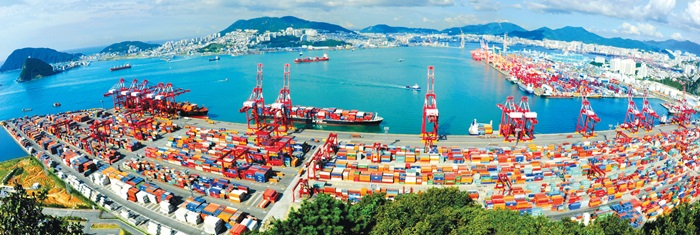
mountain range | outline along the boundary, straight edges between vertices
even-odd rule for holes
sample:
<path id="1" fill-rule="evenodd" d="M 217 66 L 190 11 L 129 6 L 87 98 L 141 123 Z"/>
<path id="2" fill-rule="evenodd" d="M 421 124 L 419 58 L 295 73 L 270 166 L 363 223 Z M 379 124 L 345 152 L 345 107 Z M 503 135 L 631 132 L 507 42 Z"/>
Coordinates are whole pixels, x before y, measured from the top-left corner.
<path id="1" fill-rule="evenodd" d="M 84 54 L 72 54 L 63 52 L 59 52 L 53 49 L 47 48 L 22 48 L 14 51 L 9 55 L 3 64 L 0 68 L 0 72 L 21 69 L 27 58 L 35 58 L 47 63 L 54 63 L 70 61 L 79 59 Z"/>
<path id="2" fill-rule="evenodd" d="M 660 51 L 664 49 L 684 51 L 700 55 L 700 45 L 687 40 L 683 41 L 674 40 L 658 41 L 644 41 L 621 38 L 620 37 L 608 38 L 603 37 L 579 27 L 573 27 L 569 26 L 557 29 L 552 29 L 545 27 L 533 30 L 527 30 L 515 24 L 506 22 L 504 23 L 491 23 L 450 28 L 442 30 L 418 28 L 394 27 L 381 24 L 364 28 L 359 32 L 374 33 L 401 33 L 430 32 L 445 33 L 449 35 L 470 34 L 495 35 L 501 35 L 507 33 L 511 37 L 516 37 L 537 40 L 541 40 L 546 39 L 564 41 L 580 41 L 584 43 L 594 44 L 626 48 L 633 48 L 651 51 Z"/>
<path id="3" fill-rule="evenodd" d="M 309 21 L 291 16 L 286 16 L 282 17 L 263 17 L 246 20 L 238 20 L 225 29 L 219 32 L 223 35 L 236 30 L 253 29 L 259 32 L 263 32 L 267 31 L 274 32 L 284 30 L 289 27 L 298 28 L 308 28 L 334 33 L 347 33 L 354 34 L 354 31 L 352 31 L 337 25 L 323 22 L 319 22 Z"/>

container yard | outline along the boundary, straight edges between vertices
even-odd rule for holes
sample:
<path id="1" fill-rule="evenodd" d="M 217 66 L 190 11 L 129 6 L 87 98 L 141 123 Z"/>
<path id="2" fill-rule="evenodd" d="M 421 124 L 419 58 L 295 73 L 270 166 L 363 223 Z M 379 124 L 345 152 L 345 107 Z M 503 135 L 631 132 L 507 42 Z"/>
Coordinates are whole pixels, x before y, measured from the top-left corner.
<path id="1" fill-rule="evenodd" d="M 536 135 L 537 113 L 529 107 L 527 96 L 521 97 L 519 104 L 511 95 L 504 103 L 495 105 L 503 112 L 498 132 L 503 139 L 487 139 L 482 136 L 444 136 L 439 133 L 439 113 L 436 101 L 434 67 L 428 66 L 421 135 L 389 135 L 366 133 L 332 133 L 314 130 L 294 131 L 294 115 L 310 109 L 292 106 L 288 83 L 289 67 L 285 67 L 285 83 L 276 102 L 268 106 L 277 111 L 265 111 L 261 86 L 256 86 L 241 110 L 248 118 L 247 124 L 226 123 L 207 119 L 178 118 L 168 106 L 180 92 L 176 88 L 164 93 L 144 85 L 128 88 L 117 86 L 109 93 L 115 100 L 115 109 L 96 109 L 11 119 L 1 124 L 24 149 L 61 174 L 66 180 L 99 205 L 151 234 L 238 234 L 259 228 L 272 218 L 284 218 L 292 205 L 319 193 L 328 194 L 342 200 L 356 202 L 368 194 L 383 192 L 390 199 L 401 194 L 418 192 L 433 187 L 451 186 L 469 192 L 470 196 L 485 208 L 517 210 L 522 214 L 543 215 L 554 219 L 568 217 L 586 224 L 602 215 L 611 214 L 630 219 L 634 227 L 667 212 L 680 203 L 695 200 L 699 194 L 696 157 L 700 130 L 689 122 L 691 110 L 672 117 L 674 125 L 655 126 L 645 104 L 640 112 L 631 101 L 629 120 L 625 119 L 626 126 L 610 131 L 595 131 L 593 127 L 599 120 L 583 98 L 580 121 L 584 120 L 579 134 Z M 357 111 L 341 111 L 340 115 L 369 117 Z M 259 82 L 262 78 L 262 65 L 258 65 Z M 315 112 L 338 113 L 321 108 Z"/>

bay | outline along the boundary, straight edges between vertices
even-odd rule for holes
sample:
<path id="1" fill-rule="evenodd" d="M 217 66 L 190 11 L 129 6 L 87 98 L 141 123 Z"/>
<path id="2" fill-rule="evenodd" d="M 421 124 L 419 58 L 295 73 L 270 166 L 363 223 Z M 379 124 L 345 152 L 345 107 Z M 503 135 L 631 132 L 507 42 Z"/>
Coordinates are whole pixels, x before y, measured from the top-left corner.
<path id="1" fill-rule="evenodd" d="M 440 134 L 452 135 L 467 134 L 470 123 L 475 119 L 482 123 L 492 121 L 495 126 L 500 122 L 501 113 L 496 104 L 501 103 L 509 96 L 514 96 L 516 101 L 527 95 L 505 79 L 503 75 L 483 63 L 471 60 L 470 50 L 478 44 L 468 44 L 466 48 L 409 47 L 328 51 L 305 51 L 304 56 L 322 56 L 325 52 L 332 59 L 327 62 L 294 64 L 293 60 L 298 57 L 298 52 L 285 52 L 240 56 L 221 56 L 220 61 L 209 61 L 207 56 L 176 56 L 169 62 L 159 58 L 135 59 L 93 62 L 90 66 L 75 69 L 50 77 L 23 83 L 15 83 L 20 71 L 0 73 L 0 120 L 30 115 L 55 113 L 73 110 L 112 106 L 112 99 L 102 95 L 123 77 L 129 85 L 134 77 L 140 81 L 145 79 L 154 84 L 172 82 L 173 86 L 189 89 L 188 93 L 178 97 L 177 101 L 188 101 L 209 107 L 211 119 L 244 123 L 246 117 L 238 111 L 255 85 L 257 63 L 264 63 L 263 89 L 266 103 L 273 103 L 282 85 L 284 63 L 289 63 L 291 68 L 291 94 L 293 105 L 328 107 L 375 112 L 385 120 L 379 127 L 316 127 L 328 130 L 383 132 L 383 127 L 389 127 L 389 133 L 420 134 L 428 66 L 435 66 L 435 90 L 440 117 Z M 538 114 L 539 121 L 535 129 L 536 133 L 574 132 L 581 104 L 581 99 L 555 99 L 530 96 L 530 108 Z M 593 108 L 602 120 L 596 127 L 600 130 L 624 122 L 627 99 L 590 99 Z M 660 100 L 650 99 L 651 106 L 659 113 L 667 113 Z M 3 154 L 16 143 L 1 139 L 0 144 Z M 111 72 L 109 68 L 129 62 L 133 68 Z M 422 86 L 423 91 L 411 91 L 403 87 L 415 84 Z M 634 99 L 641 111 L 642 99 Z M 32 112 L 22 113 L 22 108 L 32 108 Z M 53 102 L 61 102 L 61 107 L 52 107 Z"/>

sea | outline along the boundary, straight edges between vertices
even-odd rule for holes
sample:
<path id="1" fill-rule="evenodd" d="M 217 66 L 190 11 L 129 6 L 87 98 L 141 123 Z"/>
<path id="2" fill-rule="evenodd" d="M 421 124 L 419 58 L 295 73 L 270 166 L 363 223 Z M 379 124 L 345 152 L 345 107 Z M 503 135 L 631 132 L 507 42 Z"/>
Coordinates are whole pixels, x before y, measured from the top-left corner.
<path id="1" fill-rule="evenodd" d="M 513 95 L 518 102 L 524 95 L 528 97 L 531 110 L 537 112 L 539 121 L 535 128 L 536 133 L 574 132 L 581 105 L 580 98 L 545 98 L 526 94 L 497 71 L 481 62 L 472 61 L 470 51 L 479 45 L 471 43 L 464 48 L 450 47 L 409 47 L 345 50 L 304 51 L 304 57 L 328 55 L 331 61 L 295 64 L 293 60 L 299 57 L 299 52 L 279 52 L 239 56 L 224 55 L 217 61 L 208 61 L 214 56 L 176 56 L 168 61 L 162 58 L 130 59 L 111 61 L 96 61 L 87 66 L 45 78 L 22 83 L 14 82 L 20 71 L 0 73 L 0 120 L 100 107 L 109 108 L 113 106 L 112 98 L 102 96 L 123 77 L 129 85 L 134 78 L 140 82 L 146 79 L 152 84 L 171 83 L 176 87 L 191 90 L 176 99 L 203 105 L 210 109 L 209 117 L 216 120 L 245 123 L 245 115 L 239 112 L 243 102 L 248 98 L 255 84 L 258 63 L 263 63 L 263 87 L 266 104 L 274 102 L 283 84 L 283 69 L 285 64 L 290 64 L 291 76 L 290 88 L 293 105 L 326 107 L 374 112 L 385 119 L 380 126 L 345 127 L 321 126 L 314 128 L 328 130 L 416 134 L 421 132 L 422 111 L 426 93 L 428 65 L 435 68 L 435 90 L 439 112 L 439 134 L 444 135 L 465 135 L 472 121 L 499 124 L 502 112 L 495 106 Z M 590 100 L 592 106 L 601 119 L 597 130 L 608 129 L 624 121 L 628 103 L 627 99 L 605 98 Z M 26 155 L 4 131 L 0 131 L 0 161 Z M 650 99 L 651 106 L 659 113 L 667 113 L 658 99 Z M 132 68 L 113 72 L 108 68 L 130 63 Z M 404 88 L 416 84 L 424 88 L 419 92 Z M 642 99 L 635 99 L 637 106 L 641 111 Z M 53 102 L 61 102 L 61 107 L 52 107 Z M 22 108 L 32 108 L 31 112 L 22 112 Z M 509 50 L 523 49 L 516 46 Z"/>

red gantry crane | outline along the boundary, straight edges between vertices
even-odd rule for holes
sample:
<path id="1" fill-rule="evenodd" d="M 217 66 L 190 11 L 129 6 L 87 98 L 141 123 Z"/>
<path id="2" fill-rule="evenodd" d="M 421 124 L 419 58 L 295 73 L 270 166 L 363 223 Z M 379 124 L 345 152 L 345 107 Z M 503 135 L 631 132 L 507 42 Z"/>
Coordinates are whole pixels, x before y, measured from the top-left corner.
<path id="1" fill-rule="evenodd" d="M 529 101 L 527 96 L 523 96 L 519 104 L 518 109 L 519 112 L 523 113 L 523 121 L 520 127 L 519 126 L 520 131 L 519 138 L 520 141 L 526 141 L 534 139 L 534 126 L 538 123 L 537 114 L 536 112 L 532 112 L 529 105 Z M 518 130 L 516 127 L 516 133 Z"/>
<path id="2" fill-rule="evenodd" d="M 502 114 L 501 123 L 499 127 L 499 135 L 503 136 L 505 141 L 510 142 L 514 140 L 520 141 L 534 140 L 534 127 L 538 122 L 537 117 L 537 113 L 530 110 L 528 98 L 526 96 L 522 97 L 518 105 L 515 105 L 513 96 L 508 96 L 506 100 L 503 104 L 497 104 L 497 107 L 502 110 Z M 514 136 L 514 139 L 510 138 Z"/>
<path id="3" fill-rule="evenodd" d="M 126 98 L 128 94 L 128 87 L 126 87 L 124 78 L 121 78 L 118 83 L 113 86 L 102 96 L 106 97 L 110 97 L 111 96 L 113 100 L 114 108 L 117 111 L 124 107 L 125 107 L 126 102 Z"/>
<path id="4" fill-rule="evenodd" d="M 595 136 L 595 125 L 601 120 L 594 111 L 591 106 L 584 91 L 582 94 L 582 104 L 578 119 L 578 121 L 576 129 L 576 133 L 580 133 L 583 137 L 587 138 L 590 137 Z"/>
<path id="5" fill-rule="evenodd" d="M 497 108 L 501 109 L 502 113 L 501 121 L 499 127 L 499 135 L 504 136 L 504 141 L 508 141 L 508 142 L 512 141 L 511 136 L 515 136 L 515 130 L 517 126 L 519 126 L 522 118 L 522 114 L 516 113 L 516 109 L 513 96 L 508 96 L 505 102 L 501 104 L 497 104 Z"/>
<path id="6" fill-rule="evenodd" d="M 655 120 L 659 119 L 659 115 L 653 110 L 647 98 L 647 93 L 645 90 L 644 94 L 643 103 L 642 114 L 644 117 L 643 128 L 647 131 L 651 131 L 654 125 Z"/>
<path id="7" fill-rule="evenodd" d="M 284 70 L 284 75 L 283 86 L 281 89 L 276 101 L 270 105 L 270 115 L 272 115 L 274 124 L 278 125 L 277 131 L 282 132 L 282 131 L 286 132 L 292 129 L 292 125 L 291 112 L 292 106 L 292 102 L 290 94 L 290 65 L 285 63 Z"/>
<path id="8" fill-rule="evenodd" d="M 176 101 L 176 97 L 185 93 L 189 92 L 191 91 L 187 89 L 177 88 L 173 87 L 172 83 L 167 83 L 166 85 L 162 85 L 162 83 L 158 83 L 158 92 L 155 96 L 155 103 L 157 104 L 155 107 L 160 114 L 166 116 L 171 116 L 177 114 L 178 108 L 179 110 L 178 104 Z"/>
<path id="9" fill-rule="evenodd" d="M 433 146 L 433 142 L 438 140 L 439 114 L 436 101 L 436 95 L 434 91 L 434 84 L 435 80 L 434 73 L 434 69 L 433 65 L 428 67 L 427 86 L 427 91 L 425 96 L 425 100 L 423 109 L 422 128 L 422 132 L 421 136 L 423 141 L 425 145 L 425 152 L 428 152 Z"/>
<path id="10" fill-rule="evenodd" d="M 630 89 L 628 93 L 628 107 L 625 120 L 621 127 L 628 130 L 632 133 L 638 132 L 638 127 L 643 126 L 644 120 L 644 116 L 637 108 L 633 100 L 632 90 Z"/>
<path id="11" fill-rule="evenodd" d="M 112 123 L 112 119 L 96 119 L 90 127 L 91 131 L 91 135 L 90 136 L 101 144 L 102 144 L 103 148 L 106 148 L 106 143 L 107 139 L 109 136 L 109 131 Z"/>
<path id="12" fill-rule="evenodd" d="M 677 108 L 677 112 L 672 119 L 672 123 L 675 123 L 682 127 L 686 127 L 689 124 L 693 114 L 695 114 L 695 110 L 691 107 L 689 106 L 687 101 L 685 97 L 686 97 L 686 90 L 685 86 L 684 86 L 682 98 L 681 97 L 680 103 Z"/>
<path id="13" fill-rule="evenodd" d="M 243 102 L 243 107 L 238 111 L 242 113 L 246 113 L 246 117 L 248 126 L 248 129 L 251 129 L 251 122 L 254 122 L 255 129 L 261 129 L 266 122 L 265 118 L 262 114 L 264 108 L 263 87 L 262 89 L 263 81 L 263 64 L 259 63 L 257 67 L 256 85 L 252 92 L 250 96 L 247 100 Z"/>

